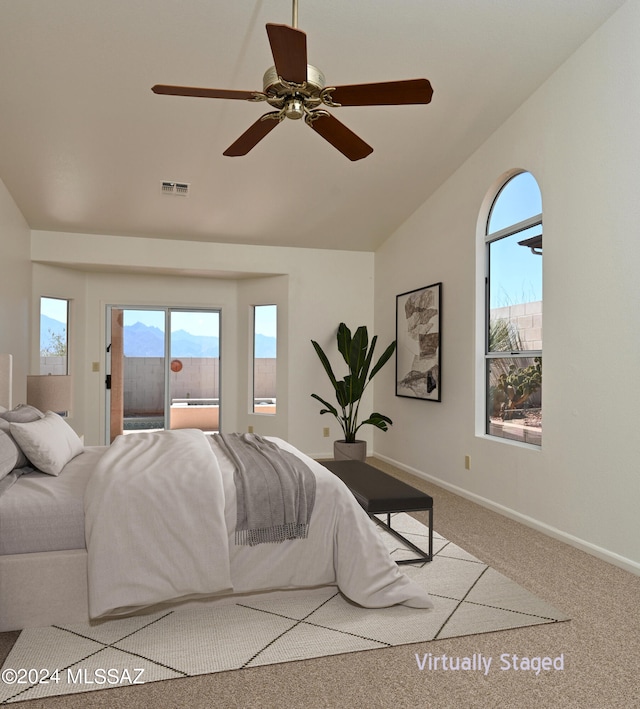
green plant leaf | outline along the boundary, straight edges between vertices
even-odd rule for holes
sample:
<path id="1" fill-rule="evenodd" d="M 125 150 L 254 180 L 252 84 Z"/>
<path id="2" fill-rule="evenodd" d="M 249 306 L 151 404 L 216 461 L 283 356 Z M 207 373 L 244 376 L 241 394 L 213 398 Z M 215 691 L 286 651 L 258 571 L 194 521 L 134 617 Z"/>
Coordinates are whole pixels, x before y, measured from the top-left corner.
<path id="1" fill-rule="evenodd" d="M 375 375 L 389 359 L 390 359 L 394 352 L 396 347 L 396 343 L 394 340 L 387 348 L 382 355 L 375 365 L 368 380 L 371 380 Z"/>
<path id="2" fill-rule="evenodd" d="M 351 332 L 345 323 L 340 323 L 337 333 L 337 344 L 338 350 L 342 355 L 347 365 L 349 366 L 349 361 L 352 338 Z"/>
<path id="3" fill-rule="evenodd" d="M 339 405 L 343 408 L 347 407 L 352 400 L 351 396 L 351 392 L 348 381 L 349 377 L 345 377 L 345 379 L 337 382 L 335 386 L 336 397 Z"/>
<path id="4" fill-rule="evenodd" d="M 360 379 L 355 378 L 351 375 L 347 375 L 344 379 L 345 388 L 347 393 L 348 399 L 346 403 L 356 403 L 361 397 L 363 392 L 364 386 Z"/>
<path id="5" fill-rule="evenodd" d="M 322 363 L 325 370 L 334 388 L 337 386 L 337 381 L 332 369 L 331 365 L 327 357 L 320 346 L 317 342 L 312 340 L 312 344 L 314 347 L 319 358 Z"/>
<path id="6" fill-rule="evenodd" d="M 356 331 L 352 339 L 348 363 L 352 376 L 359 379 L 367 358 L 368 342 L 368 334 L 365 326 L 361 326 Z M 374 343 L 375 345 L 375 336 Z"/>
<path id="7" fill-rule="evenodd" d="M 336 408 L 331 404 L 316 394 L 311 394 L 311 396 L 321 402 L 327 408 L 320 411 L 321 414 L 327 413 L 331 413 L 337 418 L 339 418 L 339 414 Z"/>
<path id="8" fill-rule="evenodd" d="M 360 374 L 360 378 L 362 383 L 363 391 L 371 377 L 372 376 L 367 377 L 369 372 L 377 341 L 377 336 L 374 336 L 371 341 L 371 345 L 363 363 L 362 368 Z"/>
<path id="9" fill-rule="evenodd" d="M 378 413 L 372 413 L 369 418 L 363 421 L 358 428 L 363 425 L 367 424 L 372 425 L 380 429 L 380 430 L 387 431 L 389 425 L 392 425 L 392 420 L 388 417 Z"/>

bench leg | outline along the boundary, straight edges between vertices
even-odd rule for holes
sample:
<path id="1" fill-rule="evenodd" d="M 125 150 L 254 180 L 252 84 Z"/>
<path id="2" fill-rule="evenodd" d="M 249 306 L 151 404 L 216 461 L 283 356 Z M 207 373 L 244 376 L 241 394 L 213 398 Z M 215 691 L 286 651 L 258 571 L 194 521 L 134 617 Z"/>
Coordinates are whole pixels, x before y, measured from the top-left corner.
<path id="1" fill-rule="evenodd" d="M 421 549 L 410 541 L 399 532 L 391 527 L 391 513 L 387 513 L 387 522 L 385 522 L 374 515 L 370 515 L 375 522 L 402 542 L 417 553 L 420 557 L 409 559 L 401 559 L 396 561 L 397 565 L 405 564 L 430 562 L 433 557 L 433 507 L 428 510 L 429 515 L 428 536 L 428 553 Z"/>

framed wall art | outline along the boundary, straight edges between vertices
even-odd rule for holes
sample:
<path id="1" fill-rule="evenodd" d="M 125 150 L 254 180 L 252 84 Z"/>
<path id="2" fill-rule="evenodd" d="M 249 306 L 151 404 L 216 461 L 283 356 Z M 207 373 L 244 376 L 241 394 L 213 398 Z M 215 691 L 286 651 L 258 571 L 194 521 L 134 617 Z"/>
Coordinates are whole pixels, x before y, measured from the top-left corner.
<path id="1" fill-rule="evenodd" d="M 396 298 L 396 396 L 441 402 L 441 324 L 442 282 L 400 294 Z"/>

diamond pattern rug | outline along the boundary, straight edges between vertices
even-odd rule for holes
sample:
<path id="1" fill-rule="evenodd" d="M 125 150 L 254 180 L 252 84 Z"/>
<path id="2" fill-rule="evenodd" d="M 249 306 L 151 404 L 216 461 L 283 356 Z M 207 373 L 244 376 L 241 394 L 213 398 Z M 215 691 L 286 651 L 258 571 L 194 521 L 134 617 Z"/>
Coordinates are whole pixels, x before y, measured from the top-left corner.
<path id="1" fill-rule="evenodd" d="M 266 599 L 208 609 L 184 609 L 110 621 L 94 625 L 80 624 L 23 630 L 3 665 L 0 686 L 0 704 L 223 671 L 481 633 L 568 620 L 567 616 L 434 532 L 434 561 L 401 567 L 403 571 L 428 590 L 436 607 L 429 611 L 398 606 L 381 609 L 364 609 L 346 600 L 335 588 L 315 589 L 292 598 Z M 393 517 L 393 526 L 421 548 L 427 548 L 427 528 L 411 517 L 401 513 Z M 391 535 L 379 529 L 394 559 L 416 556 Z M 13 670 L 32 670 L 17 677 Z"/>

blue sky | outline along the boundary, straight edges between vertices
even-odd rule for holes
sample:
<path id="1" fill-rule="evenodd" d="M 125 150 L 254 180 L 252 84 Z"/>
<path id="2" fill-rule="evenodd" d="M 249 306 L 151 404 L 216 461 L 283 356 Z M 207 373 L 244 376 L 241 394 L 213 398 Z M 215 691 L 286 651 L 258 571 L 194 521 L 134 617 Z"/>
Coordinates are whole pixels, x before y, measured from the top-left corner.
<path id="1" fill-rule="evenodd" d="M 539 226 L 492 243 L 491 250 L 491 287 L 490 308 L 494 308 L 542 300 L 542 256 L 533 254 L 528 248 L 518 245 L 517 242 L 541 233 Z M 494 233 L 542 212 L 540 191 L 536 181 L 530 173 L 521 173 L 509 181 L 498 196 L 491 213 L 489 221 L 489 233 Z"/>
<path id="2" fill-rule="evenodd" d="M 66 300 L 54 298 L 41 298 L 41 314 L 45 315 L 66 324 L 67 320 L 67 307 L 68 301 Z"/>
<path id="3" fill-rule="evenodd" d="M 255 313 L 255 333 L 265 335 L 271 337 L 277 337 L 277 306 L 273 305 L 265 305 L 263 306 L 256 306 Z"/>

